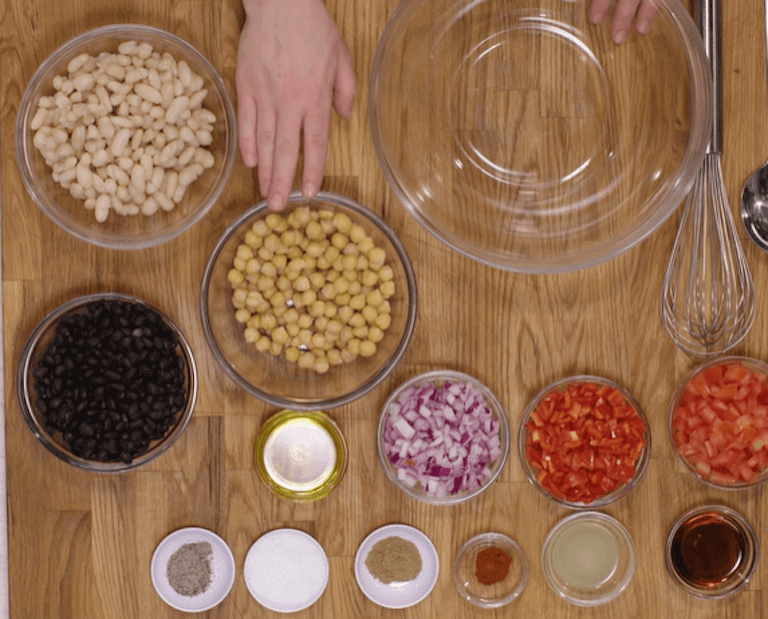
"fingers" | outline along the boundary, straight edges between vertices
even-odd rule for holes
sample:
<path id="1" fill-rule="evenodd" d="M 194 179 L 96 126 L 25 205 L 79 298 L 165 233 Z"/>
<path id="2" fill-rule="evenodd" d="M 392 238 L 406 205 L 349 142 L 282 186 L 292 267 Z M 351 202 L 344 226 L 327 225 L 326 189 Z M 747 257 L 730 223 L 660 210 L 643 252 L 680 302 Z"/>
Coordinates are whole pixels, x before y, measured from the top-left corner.
<path id="1" fill-rule="evenodd" d="M 265 196 L 269 194 L 272 179 L 275 137 L 276 129 L 276 113 L 274 109 L 266 109 L 263 105 L 261 110 L 257 115 L 257 124 L 255 134 L 258 156 L 258 173 L 260 192 Z"/>
<path id="2" fill-rule="evenodd" d="M 655 0 L 643 0 L 638 11 L 636 21 L 636 29 L 640 34 L 645 34 L 649 31 L 651 22 L 658 9 L 658 2 Z"/>
<path id="3" fill-rule="evenodd" d="M 598 24 L 602 22 L 608 11 L 611 0 L 593 0 L 593 1 L 590 7 L 589 18 L 593 23 Z"/>
<path id="4" fill-rule="evenodd" d="M 611 37 L 614 42 L 619 45 L 625 42 L 640 0 L 625 0 L 617 3 L 611 27 Z"/>
<path id="5" fill-rule="evenodd" d="M 330 113 L 328 104 L 318 107 L 307 115 L 304 121 L 304 168 L 301 189 L 303 195 L 309 199 L 317 193 L 323 178 L 323 170 L 326 158 Z"/>
<path id="6" fill-rule="evenodd" d="M 244 94 L 242 97 L 238 97 L 237 104 L 238 136 L 238 142 L 242 160 L 245 166 L 251 168 L 255 167 L 258 163 L 256 139 L 257 109 L 254 99 Z"/>
<path id="7" fill-rule="evenodd" d="M 611 38 L 617 44 L 621 44 L 626 41 L 633 19 L 635 20 L 635 28 L 641 34 L 647 33 L 650 28 L 651 21 L 658 9 L 658 0 L 618 0 L 616 6 L 611 26 Z M 594 23 L 602 23 L 610 7 L 611 0 L 593 0 L 589 13 L 590 20 Z"/>
<path id="8" fill-rule="evenodd" d="M 352 105 L 357 88 L 356 81 L 351 61 L 351 55 L 348 49 L 345 49 L 345 54 L 340 59 L 340 63 L 333 86 L 334 90 L 333 106 L 338 115 L 343 118 L 350 118 L 352 111 Z"/>
<path id="9" fill-rule="evenodd" d="M 295 116 L 283 113 L 277 121 L 277 129 L 274 135 L 273 148 L 273 161 L 271 160 L 269 185 L 267 191 L 262 191 L 263 195 L 268 195 L 268 208 L 273 211 L 281 211 L 285 206 L 292 188 L 298 160 L 301 119 Z M 264 161 L 260 152 L 260 160 L 263 166 Z"/>

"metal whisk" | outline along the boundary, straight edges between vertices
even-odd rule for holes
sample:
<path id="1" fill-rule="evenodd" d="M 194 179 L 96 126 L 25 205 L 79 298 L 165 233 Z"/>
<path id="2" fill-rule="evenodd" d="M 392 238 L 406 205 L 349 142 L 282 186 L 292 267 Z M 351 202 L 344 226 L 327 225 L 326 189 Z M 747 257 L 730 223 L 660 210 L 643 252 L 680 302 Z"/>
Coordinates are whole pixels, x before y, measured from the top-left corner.
<path id="1" fill-rule="evenodd" d="M 701 168 L 685 204 L 683 214 L 662 285 L 661 304 L 662 321 L 669 335 L 682 350 L 694 357 L 711 357 L 730 349 L 744 338 L 754 322 L 756 301 L 753 280 L 735 228 L 724 186 L 720 161 L 722 136 L 721 129 L 721 95 L 719 49 L 719 0 L 700 0 L 698 8 L 698 21 L 712 73 L 713 111 L 713 126 L 709 145 Z"/>

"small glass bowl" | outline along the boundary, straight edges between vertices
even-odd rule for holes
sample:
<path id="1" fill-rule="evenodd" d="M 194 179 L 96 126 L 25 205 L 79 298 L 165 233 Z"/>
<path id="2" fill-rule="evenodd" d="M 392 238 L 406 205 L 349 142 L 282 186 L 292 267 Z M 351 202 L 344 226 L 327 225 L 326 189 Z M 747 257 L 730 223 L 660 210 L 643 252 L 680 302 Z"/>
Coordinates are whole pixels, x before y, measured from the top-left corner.
<path id="1" fill-rule="evenodd" d="M 529 482 L 538 490 L 548 498 L 558 504 L 571 509 L 591 510 L 611 504 L 624 496 L 635 487 L 644 473 L 650 459 L 651 443 L 650 427 L 646 416 L 641 408 L 628 391 L 616 383 L 604 378 L 587 375 L 580 375 L 557 380 L 540 391 L 529 404 L 522 419 L 518 436 L 518 450 L 523 469 Z M 643 422 L 645 427 L 645 445 L 636 462 L 634 476 L 626 483 L 619 486 L 611 492 L 598 497 L 589 503 L 568 501 L 553 495 L 540 484 L 537 478 L 538 470 L 530 464 L 526 452 L 527 443 L 529 432 L 526 427 L 531 415 L 538 407 L 541 401 L 549 394 L 555 391 L 563 391 L 572 384 L 594 383 L 600 386 L 606 386 L 620 391 L 628 404 L 632 407 Z"/>
<path id="2" fill-rule="evenodd" d="M 758 543 L 754 531 L 744 517 L 736 511 L 728 507 L 720 505 L 705 505 L 688 510 L 675 521 L 667 537 L 665 547 L 665 562 L 668 572 L 677 585 L 693 596 L 705 599 L 720 599 L 731 595 L 745 586 L 756 568 L 758 555 Z M 734 536 L 730 541 L 738 543 L 740 547 L 733 549 L 733 563 L 722 567 L 724 571 L 708 581 L 699 581 L 689 573 L 683 557 L 681 545 L 688 529 L 694 528 L 698 525 L 724 527 Z M 700 548 L 703 543 L 711 543 L 713 552 L 708 553 L 709 563 L 713 555 L 722 556 L 724 545 L 723 540 L 710 540 L 700 532 L 691 534 L 696 538 L 695 544 Z"/>
<path id="3" fill-rule="evenodd" d="M 347 467 L 348 455 L 347 445 L 339 427 L 327 414 L 319 411 L 304 412 L 283 410 L 270 417 L 262 426 L 257 436 L 255 446 L 255 462 L 258 475 L 264 484 L 277 496 L 292 501 L 307 501 L 325 498 L 338 485 Z"/>
<path id="4" fill-rule="evenodd" d="M 601 512 L 587 511 L 572 514 L 558 522 L 545 539 L 541 559 L 542 570 L 549 586 L 563 599 L 577 606 L 590 607 L 607 603 L 619 595 L 629 583 L 635 571 L 636 559 L 633 541 L 625 527 L 615 519 Z"/>
<path id="5" fill-rule="evenodd" d="M 169 449 L 180 436 L 188 424 L 195 406 L 198 387 L 198 379 L 196 365 L 190 345 L 181 331 L 169 317 L 156 308 L 134 297 L 118 293 L 96 293 L 76 298 L 62 305 L 47 315 L 36 327 L 27 340 L 21 354 L 17 371 L 16 383 L 17 395 L 25 421 L 36 438 L 48 451 L 66 463 L 87 471 L 99 473 L 116 473 L 136 469 L 152 461 Z M 84 306 L 95 301 L 106 300 L 141 305 L 156 311 L 179 340 L 176 352 L 183 362 L 187 399 L 185 407 L 163 437 L 152 442 L 147 452 L 134 458 L 131 462 L 105 462 L 86 459 L 76 455 L 70 450 L 59 432 L 52 434 L 47 430 L 36 401 L 34 370 L 55 336 L 58 324 L 63 317 L 82 313 Z"/>
<path id="6" fill-rule="evenodd" d="M 377 429 L 377 445 L 380 462 L 387 476 L 398 488 L 411 497 L 423 502 L 435 505 L 452 505 L 472 499 L 487 489 L 499 475 L 507 459 L 511 442 L 509 425 L 506 414 L 500 402 L 489 388 L 477 379 L 461 372 L 446 370 L 434 370 L 413 377 L 401 384 L 389 397 L 382 408 Z M 482 393 L 484 401 L 494 419 L 498 420 L 498 426 L 501 454 L 487 466 L 491 472 L 482 485 L 468 492 L 460 492 L 442 497 L 438 497 L 427 494 L 419 481 L 412 486 L 399 479 L 397 469 L 390 461 L 385 451 L 384 438 L 387 417 L 393 404 L 397 403 L 405 391 L 413 387 L 432 385 L 440 387 L 447 382 L 460 382 L 472 385 Z"/>
<path id="7" fill-rule="evenodd" d="M 737 363 L 762 376 L 764 381 L 768 381 L 768 364 L 756 359 L 740 356 L 726 356 L 710 360 L 696 367 L 681 383 L 670 402 L 668 417 L 668 436 L 678 460 L 699 480 L 710 487 L 728 490 L 741 490 L 762 484 L 768 477 L 768 466 L 750 482 L 746 482 L 718 476 L 718 472 L 713 468 L 708 474 L 698 468 L 695 463 L 681 453 L 676 441 L 675 416 L 675 410 L 683 397 L 690 382 L 702 373 L 716 366 Z M 766 446 L 761 449 L 768 449 Z"/>
<path id="8" fill-rule="evenodd" d="M 470 539 L 459 549 L 452 566 L 452 578 L 457 590 L 461 596 L 474 605 L 483 608 L 497 608 L 510 602 L 521 594 L 527 582 L 529 569 L 527 558 L 521 547 L 512 539 L 502 533 L 488 532 L 476 536 Z M 505 578 L 493 584 L 482 584 L 476 576 L 476 563 L 480 552 L 490 548 L 499 549 L 507 554 L 512 560 L 509 567 L 509 571 Z"/>
<path id="9" fill-rule="evenodd" d="M 106 248 L 120 250 L 137 250 L 159 245 L 183 233 L 203 218 L 215 204 L 228 181 L 236 155 L 236 116 L 226 85 L 210 62 L 189 43 L 166 31 L 140 24 L 112 24 L 82 33 L 55 50 L 40 66 L 31 79 L 20 102 L 15 131 L 16 158 L 21 177 L 30 195 L 44 213 L 60 227 L 81 240 Z M 208 148 L 216 162 L 190 185 L 183 199 L 169 213 L 160 208 L 154 215 L 119 216 L 112 212 L 104 223 L 97 222 L 93 212 L 52 179 L 52 173 L 43 156 L 33 144 L 34 132 L 31 125 L 41 97 L 53 94 L 53 77 L 66 74 L 68 62 L 83 52 L 95 57 L 103 52 L 116 53 L 119 44 L 127 41 L 148 42 L 156 52 L 169 53 L 178 61 L 185 60 L 193 72 L 203 78 L 207 93 L 203 106 L 215 114 L 216 120 L 213 126 L 213 140 Z"/>
<path id="10" fill-rule="evenodd" d="M 313 210 L 325 210 L 346 215 L 353 223 L 361 226 L 378 247 L 385 250 L 388 265 L 392 267 L 396 293 L 388 300 L 391 307 L 391 323 L 378 343 L 375 354 L 369 357 L 359 356 L 350 362 L 332 366 L 323 375 L 287 360 L 283 356 L 259 351 L 244 338 L 244 325 L 237 322 L 232 302 L 233 290 L 228 278 L 237 250 L 254 224 L 266 219 L 271 214 L 265 200 L 241 213 L 227 228 L 216 243 L 208 259 L 201 286 L 200 305 L 204 334 L 214 357 L 229 377 L 248 393 L 273 406 L 296 410 L 326 410 L 352 402 L 374 388 L 391 372 L 406 350 L 414 329 L 417 311 L 417 291 L 414 271 L 404 246 L 390 226 L 371 210 L 344 196 L 323 192 L 308 200 L 295 191 L 290 195 L 288 205 L 281 215 L 287 218 L 297 209 L 305 206 Z"/>

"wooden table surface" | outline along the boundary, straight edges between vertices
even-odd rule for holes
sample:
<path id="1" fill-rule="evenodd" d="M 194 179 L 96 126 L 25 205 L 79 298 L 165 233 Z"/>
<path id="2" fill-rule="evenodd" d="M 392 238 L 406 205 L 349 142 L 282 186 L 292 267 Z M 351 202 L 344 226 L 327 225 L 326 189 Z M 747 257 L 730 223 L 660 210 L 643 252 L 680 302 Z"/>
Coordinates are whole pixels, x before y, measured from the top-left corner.
<path id="1" fill-rule="evenodd" d="M 677 384 L 695 363 L 675 347 L 662 328 L 657 307 L 661 283 L 680 212 L 638 247 L 601 266 L 570 274 L 543 276 L 508 273 L 482 266 L 453 252 L 431 237 L 407 214 L 389 189 L 375 157 L 367 120 L 367 83 L 377 42 L 396 0 L 328 0 L 328 6 L 352 51 L 359 88 L 350 122 L 333 117 L 324 189 L 348 195 L 384 216 L 402 239 L 414 263 L 420 294 L 419 317 L 410 347 L 390 377 L 360 400 L 329 412 L 338 422 L 352 448 L 347 476 L 329 498 L 304 506 L 275 499 L 260 483 L 253 467 L 252 444 L 261 422 L 276 410 L 241 392 L 216 365 L 206 346 L 197 309 L 198 289 L 206 258 L 218 235 L 238 212 L 260 199 L 254 175 L 238 161 L 221 200 L 206 220 L 169 244 L 142 252 L 114 252 L 91 247 L 60 230 L 40 212 L 24 189 L 16 167 L 13 140 L 16 112 L 24 88 L 42 59 L 67 40 L 88 29 L 113 22 L 141 22 L 173 31 L 203 52 L 221 73 L 233 96 L 237 44 L 243 16 L 239 0 L 34 1 L 1 0 L 0 65 L 5 400 L 11 617 L 96 619 L 183 616 L 166 605 L 153 590 L 148 568 L 154 547 L 173 529 L 195 525 L 216 531 L 232 546 L 239 575 L 228 599 L 207 617 L 273 616 L 250 597 L 240 572 L 247 549 L 264 532 L 284 525 L 306 530 L 321 542 L 330 560 L 330 582 L 320 601 L 296 617 L 439 617 L 446 619 L 468 616 L 746 618 L 764 615 L 768 560 L 764 555 L 746 589 L 728 600 L 710 603 L 696 600 L 675 587 L 664 568 L 663 543 L 672 521 L 688 507 L 720 501 L 744 513 L 763 543 L 768 543 L 765 489 L 734 493 L 713 491 L 692 478 L 675 459 L 666 436 L 667 406 Z M 494 390 L 505 407 L 516 437 L 520 416 L 532 395 L 552 380 L 575 373 L 600 374 L 626 385 L 646 411 L 652 427 L 653 453 L 643 481 L 627 497 L 605 510 L 626 525 L 637 544 L 637 571 L 628 588 L 610 605 L 582 610 L 559 599 L 546 585 L 539 563 L 541 546 L 549 529 L 569 512 L 545 500 L 525 479 L 514 449 L 498 481 L 478 499 L 452 508 L 430 507 L 407 498 L 386 479 L 377 459 L 374 437 L 378 413 L 389 392 L 402 380 L 424 370 L 446 366 L 474 374 Z M 199 362 L 201 385 L 198 404 L 188 429 L 168 453 L 138 472 L 113 476 L 88 475 L 58 461 L 37 443 L 23 421 L 13 386 L 18 357 L 26 337 L 45 314 L 71 297 L 100 290 L 116 290 L 141 297 L 169 312 L 187 334 Z M 722 160 L 728 197 L 735 211 L 742 182 L 768 152 L 768 132 L 761 2 L 722 2 L 724 149 Z M 352 562 L 360 541 L 373 529 L 393 521 L 410 524 L 426 532 L 435 544 L 441 561 L 438 583 L 430 596 L 410 609 L 395 611 L 378 608 L 356 586 Z M 452 585 L 449 564 L 465 539 L 487 530 L 501 531 L 520 541 L 532 568 L 522 597 L 497 611 L 480 611 L 461 599 Z M 745 247 L 757 288 L 758 310 L 755 326 L 735 352 L 768 360 L 768 257 L 751 245 Z"/>

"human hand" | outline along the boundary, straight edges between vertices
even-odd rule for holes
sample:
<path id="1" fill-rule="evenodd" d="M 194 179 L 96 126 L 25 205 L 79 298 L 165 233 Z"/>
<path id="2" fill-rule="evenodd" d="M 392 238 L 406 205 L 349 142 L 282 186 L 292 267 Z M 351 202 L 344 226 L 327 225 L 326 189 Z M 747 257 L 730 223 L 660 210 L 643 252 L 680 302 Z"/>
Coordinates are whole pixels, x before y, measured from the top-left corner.
<path id="1" fill-rule="evenodd" d="M 312 197 L 318 190 L 323 178 L 331 105 L 341 117 L 349 118 L 356 87 L 350 52 L 321 0 L 243 0 L 246 16 L 239 43 L 235 82 L 237 91 L 238 139 L 242 159 L 247 167 L 257 167 L 261 194 L 266 196 L 269 209 L 280 212 L 285 206 L 292 187 L 299 155 L 300 135 L 303 129 L 304 167 L 300 190 L 307 197 Z"/>
<path id="2" fill-rule="evenodd" d="M 617 0 L 611 27 L 611 37 L 616 44 L 622 44 L 626 40 L 628 32 L 636 12 L 635 27 L 640 34 L 648 33 L 651 21 L 658 10 L 658 0 Z M 590 11 L 590 18 L 593 23 L 601 23 L 608 11 L 611 0 L 592 0 Z"/>

